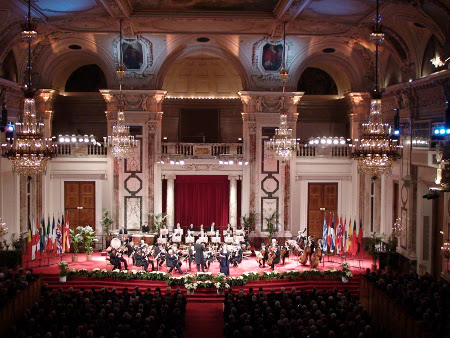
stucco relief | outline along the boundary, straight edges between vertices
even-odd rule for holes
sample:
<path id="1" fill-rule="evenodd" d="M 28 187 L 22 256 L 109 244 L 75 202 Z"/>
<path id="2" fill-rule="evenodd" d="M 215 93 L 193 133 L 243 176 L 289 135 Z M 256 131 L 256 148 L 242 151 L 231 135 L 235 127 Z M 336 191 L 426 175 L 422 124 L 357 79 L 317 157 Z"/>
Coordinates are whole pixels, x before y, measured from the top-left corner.
<path id="1" fill-rule="evenodd" d="M 182 169 L 188 171 L 214 171 L 221 170 L 225 167 L 221 165 L 209 164 L 190 164 L 188 165 L 181 166 Z"/>
<path id="2" fill-rule="evenodd" d="M 131 78 L 135 74 L 142 74 L 150 68 L 153 64 L 153 44 L 147 39 L 139 35 L 132 38 L 124 38 L 122 44 L 122 53 L 123 61 L 127 69 L 125 79 Z M 120 38 L 113 39 L 113 55 L 114 61 L 117 65 L 119 64 Z"/>

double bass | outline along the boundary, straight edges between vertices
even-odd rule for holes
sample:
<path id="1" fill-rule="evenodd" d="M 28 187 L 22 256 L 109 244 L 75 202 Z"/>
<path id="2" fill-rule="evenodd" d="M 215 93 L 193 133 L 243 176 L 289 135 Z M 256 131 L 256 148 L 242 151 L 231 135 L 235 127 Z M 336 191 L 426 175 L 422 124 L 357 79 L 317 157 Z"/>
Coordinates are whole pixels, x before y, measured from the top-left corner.
<path id="1" fill-rule="evenodd" d="M 267 262 L 267 263 L 269 266 L 273 264 L 273 260 L 275 259 L 277 254 L 276 253 L 276 248 L 272 246 L 269 249 L 268 257 Z"/>
<path id="2" fill-rule="evenodd" d="M 322 255 L 322 250 L 320 244 L 318 248 L 317 247 L 314 254 L 312 255 L 311 260 L 310 266 L 311 268 L 315 268 L 319 265 L 320 259 L 320 258 Z"/>
<path id="3" fill-rule="evenodd" d="M 308 246 L 306 246 L 301 255 L 299 259 L 299 263 L 302 265 L 306 265 L 307 261 L 308 261 L 308 257 L 311 252 L 311 248 Z"/>

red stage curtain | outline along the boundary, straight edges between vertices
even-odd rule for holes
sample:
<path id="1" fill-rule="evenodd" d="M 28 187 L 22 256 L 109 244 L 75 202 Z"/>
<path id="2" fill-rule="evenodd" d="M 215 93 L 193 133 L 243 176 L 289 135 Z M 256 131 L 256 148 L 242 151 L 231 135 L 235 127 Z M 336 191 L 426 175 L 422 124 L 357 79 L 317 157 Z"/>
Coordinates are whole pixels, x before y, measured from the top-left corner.
<path id="1" fill-rule="evenodd" d="M 211 223 L 215 222 L 217 227 L 220 229 L 226 228 L 229 217 L 229 183 L 228 176 L 220 175 L 177 175 L 175 181 L 175 224 L 180 223 L 183 228 L 187 228 L 192 222 L 197 229 L 202 223 L 205 229 L 209 229 Z"/>

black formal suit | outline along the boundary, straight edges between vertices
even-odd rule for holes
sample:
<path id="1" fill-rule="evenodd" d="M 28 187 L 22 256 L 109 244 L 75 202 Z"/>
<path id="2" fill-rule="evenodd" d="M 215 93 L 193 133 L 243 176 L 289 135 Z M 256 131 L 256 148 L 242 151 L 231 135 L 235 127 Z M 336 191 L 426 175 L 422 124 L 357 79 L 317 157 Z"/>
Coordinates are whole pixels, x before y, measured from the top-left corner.
<path id="1" fill-rule="evenodd" d="M 201 270 L 200 269 L 200 265 L 201 265 L 201 269 L 203 273 L 205 268 L 204 252 L 204 248 L 202 244 L 196 244 L 198 243 L 194 244 L 195 256 L 195 260 L 197 267 L 197 271 Z"/>
<path id="2" fill-rule="evenodd" d="M 169 273 L 171 273 L 172 272 L 175 267 L 181 275 L 183 273 L 180 267 L 181 266 L 181 262 L 179 262 L 178 258 L 179 257 L 173 254 L 167 254 L 166 259 L 166 264 L 170 269 L 169 268 Z"/>
<path id="3" fill-rule="evenodd" d="M 229 276 L 229 263 L 230 265 L 229 257 L 229 253 L 227 252 L 221 252 L 219 256 L 220 270 L 220 272 L 226 274 L 224 275 Z"/>

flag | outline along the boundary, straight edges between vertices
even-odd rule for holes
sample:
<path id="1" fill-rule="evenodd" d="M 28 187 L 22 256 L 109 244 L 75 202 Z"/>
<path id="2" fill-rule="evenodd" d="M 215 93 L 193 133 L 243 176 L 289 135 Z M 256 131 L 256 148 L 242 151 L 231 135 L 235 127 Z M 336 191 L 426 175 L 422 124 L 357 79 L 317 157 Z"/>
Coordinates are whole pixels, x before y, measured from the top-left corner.
<path id="1" fill-rule="evenodd" d="M 27 238 L 26 255 L 25 255 L 28 260 L 30 259 L 32 252 L 32 240 L 31 227 L 32 229 L 30 217 L 28 217 L 28 223 Z"/>
<path id="2" fill-rule="evenodd" d="M 330 231 L 332 219 L 331 221 L 331 213 L 330 213 L 328 221 L 327 230 L 328 233 L 327 238 L 327 244 L 330 249 L 331 249 L 331 239 L 330 234 L 331 232 Z"/>
<path id="3" fill-rule="evenodd" d="M 47 231 L 47 235 L 46 252 L 47 254 L 51 254 L 52 252 L 53 245 L 52 240 L 53 240 L 52 235 L 50 221 L 50 217 L 48 214 Z"/>
<path id="4" fill-rule="evenodd" d="M 336 244 L 336 252 L 339 254 L 342 250 L 342 240 L 343 232 L 342 217 L 340 217 L 338 226 L 337 227 Z"/>
<path id="5" fill-rule="evenodd" d="M 40 229 L 40 251 L 41 257 L 45 252 L 45 243 L 46 239 L 45 230 L 45 224 L 44 217 L 41 218 Z"/>
<path id="6" fill-rule="evenodd" d="M 322 243 L 322 249 L 324 253 L 327 251 L 327 237 L 328 231 L 327 226 L 326 215 L 324 214 L 323 232 Z"/>
<path id="7" fill-rule="evenodd" d="M 352 233 L 351 222 L 351 218 L 350 218 L 348 227 L 347 236 L 346 241 L 347 239 L 346 246 L 346 251 L 349 253 L 351 253 L 351 243 Z"/>
<path id="8" fill-rule="evenodd" d="M 346 237 L 347 233 L 346 228 L 346 216 L 343 224 L 342 244 L 342 250 L 343 252 L 346 251 Z"/>
<path id="9" fill-rule="evenodd" d="M 354 221 L 352 237 L 351 250 L 352 255 L 356 255 L 358 248 L 358 243 L 356 227 L 356 218 Z"/>
<path id="10" fill-rule="evenodd" d="M 66 252 L 66 247 L 65 245 L 66 241 L 65 224 L 65 220 L 64 215 L 63 213 L 61 223 L 62 241 L 62 251 L 63 253 Z"/>
<path id="11" fill-rule="evenodd" d="M 58 218 L 56 230 L 56 245 L 57 251 L 55 251 L 59 254 L 62 254 L 63 252 L 63 238 L 61 226 L 60 219 Z"/>
<path id="12" fill-rule="evenodd" d="M 67 213 L 65 223 L 65 228 L 64 230 L 66 234 L 65 241 L 66 239 L 65 247 L 66 251 L 64 252 L 70 252 L 70 231 L 69 218 Z"/>
<path id="13" fill-rule="evenodd" d="M 39 258 L 41 254 L 40 248 L 41 244 L 41 240 L 40 238 L 41 232 L 40 225 L 38 217 L 36 217 L 35 224 L 35 233 L 34 246 L 35 258 L 36 256 Z"/>
<path id="14" fill-rule="evenodd" d="M 362 248 L 363 229 L 362 226 L 362 220 L 360 219 L 359 229 L 358 236 L 358 244 L 357 253 L 360 253 Z"/>
<path id="15" fill-rule="evenodd" d="M 52 245 L 53 243 L 52 249 L 52 253 L 55 254 L 57 253 L 56 234 L 55 218 L 53 214 L 52 225 Z"/>
<path id="16" fill-rule="evenodd" d="M 335 248 L 335 224 L 334 213 L 332 217 L 331 227 L 329 229 L 329 233 L 331 245 L 330 246 L 330 251 L 331 253 L 334 252 Z"/>

